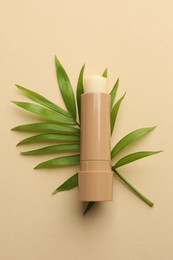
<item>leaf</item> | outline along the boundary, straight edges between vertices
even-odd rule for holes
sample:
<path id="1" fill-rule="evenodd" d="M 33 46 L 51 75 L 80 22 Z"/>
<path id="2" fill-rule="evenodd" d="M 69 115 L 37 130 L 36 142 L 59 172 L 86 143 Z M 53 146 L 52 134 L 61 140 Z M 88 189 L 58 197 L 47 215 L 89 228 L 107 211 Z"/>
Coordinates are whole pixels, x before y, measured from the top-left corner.
<path id="1" fill-rule="evenodd" d="M 58 83 L 63 99 L 68 111 L 69 111 L 75 121 L 76 121 L 76 108 L 74 94 L 73 89 L 68 76 L 65 70 L 57 58 L 58 57 L 55 57 L 55 61 L 56 67 L 57 77 Z"/>
<path id="2" fill-rule="evenodd" d="M 113 167 L 115 169 L 124 165 L 128 164 L 132 162 L 143 158 L 149 156 L 162 152 L 160 151 L 140 151 L 142 152 L 138 152 L 130 154 L 124 157 L 119 160 L 118 161 Z"/>
<path id="3" fill-rule="evenodd" d="M 19 131 L 36 132 L 44 132 L 51 131 L 59 133 L 70 134 L 78 134 L 80 133 L 80 129 L 78 128 L 66 125 L 59 125 L 56 123 L 35 123 L 31 124 L 21 125 L 13 128 L 12 130 Z"/>
<path id="4" fill-rule="evenodd" d="M 87 206 L 83 214 L 84 215 L 94 206 L 96 202 L 92 201 L 88 202 Z"/>
<path id="5" fill-rule="evenodd" d="M 75 154 L 77 155 L 65 156 L 56 158 L 46 161 L 43 162 L 37 165 L 34 169 L 44 168 L 51 167 L 68 166 L 70 166 L 75 165 L 80 163 L 80 156 L 79 154 Z"/>
<path id="6" fill-rule="evenodd" d="M 107 68 L 106 68 L 103 73 L 102 76 L 106 78 L 107 78 L 107 74 L 108 74 Z"/>
<path id="7" fill-rule="evenodd" d="M 83 77 L 85 65 L 85 63 L 81 69 L 78 80 L 77 87 L 76 97 L 77 101 L 78 111 L 79 116 L 79 120 L 80 122 L 81 107 L 81 94 L 85 93 L 84 92 L 83 83 Z"/>
<path id="8" fill-rule="evenodd" d="M 115 124 L 115 123 L 117 116 L 121 103 L 124 98 L 126 94 L 126 92 L 116 103 L 111 111 L 111 134 L 112 134 Z"/>
<path id="9" fill-rule="evenodd" d="M 141 128 L 134 131 L 130 133 L 121 139 L 114 147 L 111 152 L 111 158 L 115 157 L 116 155 L 126 147 L 133 142 L 137 140 L 141 137 L 148 133 L 154 129 L 156 128 L 154 127 L 149 127 L 145 128 Z"/>
<path id="10" fill-rule="evenodd" d="M 77 186 L 78 184 L 78 173 L 76 173 L 76 174 L 72 176 L 68 179 L 61 185 L 56 189 L 54 190 L 52 194 L 56 194 L 56 193 L 64 191 L 69 190 Z"/>
<path id="11" fill-rule="evenodd" d="M 141 199 L 148 205 L 151 207 L 154 206 L 154 203 L 143 194 L 138 190 L 126 179 L 116 170 L 112 167 L 112 169 L 115 175 L 118 176 L 123 183 L 136 195 Z"/>
<path id="12" fill-rule="evenodd" d="M 49 153 L 50 153 L 60 152 L 79 151 L 80 147 L 80 145 L 78 144 L 64 144 L 60 145 L 57 145 L 49 146 L 34 150 L 26 151 L 27 152 L 22 152 L 23 155 L 33 155 Z"/>
<path id="13" fill-rule="evenodd" d="M 110 93 L 111 99 L 111 108 L 112 108 L 114 101 L 116 97 L 117 90 L 119 85 L 119 80 L 118 78 L 112 89 Z"/>
<path id="14" fill-rule="evenodd" d="M 38 105 L 26 102 L 20 102 L 12 101 L 14 104 L 26 110 L 38 115 L 43 118 L 49 120 L 56 122 L 62 123 L 65 124 L 75 124 L 74 120 L 71 118 L 69 118 L 57 112 L 53 111 L 50 110 Z"/>
<path id="15" fill-rule="evenodd" d="M 68 117 L 71 117 L 71 114 L 67 111 L 58 106 L 52 102 L 41 95 L 28 89 L 23 87 L 19 85 L 17 85 L 15 86 L 30 98 L 30 99 L 35 101 L 40 104 L 50 109 L 55 111 Z"/>
<path id="16" fill-rule="evenodd" d="M 68 141 L 74 142 L 78 142 L 80 141 L 80 137 L 77 135 L 67 135 L 52 133 L 48 133 L 44 134 L 41 134 L 29 137 L 25 139 L 24 139 L 17 144 L 17 146 L 23 144 L 32 143 L 40 141 L 48 141 L 52 140 L 64 142 L 70 142 Z"/>

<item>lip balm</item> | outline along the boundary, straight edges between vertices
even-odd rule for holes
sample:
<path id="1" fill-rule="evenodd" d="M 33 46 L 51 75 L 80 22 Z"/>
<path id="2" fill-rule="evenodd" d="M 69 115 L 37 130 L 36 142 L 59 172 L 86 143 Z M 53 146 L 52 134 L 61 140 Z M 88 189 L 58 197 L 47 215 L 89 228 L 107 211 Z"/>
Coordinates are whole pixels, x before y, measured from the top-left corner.
<path id="1" fill-rule="evenodd" d="M 79 195 L 81 201 L 107 201 L 112 200 L 112 182 L 113 174 L 111 170 L 110 145 L 110 96 L 107 92 L 107 79 L 103 77 L 99 76 L 92 76 L 85 79 L 84 84 L 84 94 L 81 95 L 81 129 L 80 152 L 80 170 L 78 175 L 79 185 Z"/>

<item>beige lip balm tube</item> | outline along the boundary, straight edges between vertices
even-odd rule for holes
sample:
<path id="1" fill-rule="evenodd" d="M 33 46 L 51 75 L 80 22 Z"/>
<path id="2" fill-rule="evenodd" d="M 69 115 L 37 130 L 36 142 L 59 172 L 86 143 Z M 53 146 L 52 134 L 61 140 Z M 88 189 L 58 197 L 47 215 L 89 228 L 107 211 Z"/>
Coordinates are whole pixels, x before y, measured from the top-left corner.
<path id="1" fill-rule="evenodd" d="M 99 76 L 92 76 L 85 79 L 84 84 L 84 94 L 81 95 L 81 122 L 80 161 L 79 182 L 79 195 L 81 201 L 107 201 L 112 200 L 112 182 L 113 174 L 111 170 L 110 151 L 110 96 L 107 92 L 107 79 L 103 77 Z"/>

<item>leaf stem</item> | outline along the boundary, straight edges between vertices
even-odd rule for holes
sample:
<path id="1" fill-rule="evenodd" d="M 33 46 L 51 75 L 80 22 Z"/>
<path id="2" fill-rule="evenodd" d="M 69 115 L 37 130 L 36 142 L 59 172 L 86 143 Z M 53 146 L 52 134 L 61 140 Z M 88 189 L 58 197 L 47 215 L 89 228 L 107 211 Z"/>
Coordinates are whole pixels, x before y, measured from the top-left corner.
<path id="1" fill-rule="evenodd" d="M 150 200 L 144 195 L 139 191 L 122 176 L 116 169 L 112 167 L 113 172 L 123 181 L 121 182 L 124 182 L 132 192 L 133 192 L 148 205 L 151 207 L 154 206 L 154 203 Z"/>

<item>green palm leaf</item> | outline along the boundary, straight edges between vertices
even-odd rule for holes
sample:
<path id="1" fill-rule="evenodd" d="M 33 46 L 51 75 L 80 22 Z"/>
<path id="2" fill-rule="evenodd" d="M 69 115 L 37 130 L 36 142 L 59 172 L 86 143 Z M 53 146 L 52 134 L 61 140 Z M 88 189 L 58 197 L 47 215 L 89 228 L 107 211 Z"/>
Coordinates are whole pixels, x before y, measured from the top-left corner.
<path id="1" fill-rule="evenodd" d="M 52 133 L 44 133 L 46 134 L 41 134 L 32 136 L 24 139 L 17 144 L 17 146 L 23 144 L 38 142 L 43 141 L 53 141 L 51 140 L 62 142 L 78 142 L 80 141 L 80 137 L 77 135 L 67 135 Z"/>
<path id="2" fill-rule="evenodd" d="M 45 132 L 50 131 L 59 133 L 70 134 L 80 134 L 80 129 L 78 128 L 66 125 L 60 125 L 56 123 L 35 123 L 31 124 L 21 125 L 13 128 L 12 130 L 19 131 L 36 132 Z"/>
<path id="3" fill-rule="evenodd" d="M 119 160 L 118 161 L 113 167 L 115 169 L 124 165 L 128 164 L 132 162 L 143 158 L 149 156 L 162 152 L 160 151 L 140 151 L 142 152 L 138 152 L 130 154 L 124 157 Z"/>
<path id="4" fill-rule="evenodd" d="M 121 103 L 124 98 L 126 94 L 126 92 L 116 103 L 111 111 L 111 134 L 112 134 L 115 124 L 115 123 L 117 116 Z"/>
<path id="5" fill-rule="evenodd" d="M 115 157 L 116 155 L 126 147 L 133 142 L 137 140 L 141 137 L 145 135 L 151 131 L 155 129 L 155 127 L 149 127 L 145 128 L 141 128 L 134 131 L 130 133 L 121 139 L 114 147 L 111 152 L 111 158 Z"/>
<path id="6" fill-rule="evenodd" d="M 77 155 L 65 156 L 56 158 L 46 161 L 43 162 L 37 165 L 34 169 L 44 168 L 53 167 L 66 166 L 70 166 L 75 165 L 80 163 L 80 156 L 79 154 L 75 154 Z"/>
<path id="7" fill-rule="evenodd" d="M 80 122 L 81 112 L 81 96 L 84 92 L 83 83 L 83 77 L 85 65 L 85 63 L 81 69 L 78 80 L 77 87 L 76 97 L 77 101 L 78 111 L 79 116 L 79 120 Z"/>
<path id="8" fill-rule="evenodd" d="M 68 117 L 71 117 L 71 114 L 67 111 L 58 106 L 52 102 L 41 95 L 28 89 L 23 87 L 19 85 L 16 85 L 16 87 L 20 90 L 32 100 L 33 100 L 42 105 L 50 109 L 55 111 Z"/>
<path id="9" fill-rule="evenodd" d="M 59 152 L 79 151 L 80 147 L 80 145 L 78 144 L 59 144 L 61 145 L 57 145 L 49 146 L 38 149 L 22 152 L 22 154 L 27 155 L 32 155 L 43 154 Z"/>
<path id="10" fill-rule="evenodd" d="M 118 78 L 112 89 L 110 93 L 111 99 L 111 108 L 112 108 L 114 101 L 116 97 L 117 90 L 119 85 L 119 80 Z"/>
<path id="11" fill-rule="evenodd" d="M 50 120 L 56 122 L 64 124 L 75 124 L 75 121 L 71 118 L 69 118 L 57 112 L 53 111 L 50 110 L 38 105 L 26 102 L 22 102 L 12 101 L 14 104 L 26 110 L 38 115 L 44 119 Z"/>
<path id="12" fill-rule="evenodd" d="M 76 174 L 72 176 L 68 179 L 56 189 L 54 190 L 52 194 L 56 194 L 56 193 L 68 190 L 73 188 L 77 186 L 78 184 L 78 173 L 76 173 Z"/>
<path id="13" fill-rule="evenodd" d="M 56 57 L 55 58 L 56 71 L 58 83 L 62 97 L 68 111 L 60 107 L 41 95 L 22 86 L 16 85 L 16 87 L 32 100 L 33 100 L 39 104 L 34 104 L 26 102 L 19 102 L 13 101 L 14 104 L 49 121 L 18 126 L 12 129 L 18 131 L 35 132 L 42 133 L 37 135 L 26 138 L 16 145 L 38 142 L 47 142 L 54 141 L 56 144 L 29 151 L 21 152 L 25 155 L 32 155 L 52 153 L 71 152 L 78 152 L 80 149 L 80 128 L 69 126 L 70 125 L 80 124 L 76 120 L 76 107 L 73 89 L 69 78 L 64 68 Z M 129 154 L 118 160 L 112 168 L 113 173 L 120 178 L 122 182 L 126 184 L 134 193 L 150 206 L 153 206 L 153 203 L 124 178 L 116 169 L 117 168 L 148 156 L 156 154 L 162 151 L 142 151 L 130 154 Z M 124 137 L 115 145 L 111 152 L 111 158 L 114 158 L 115 156 L 129 145 L 154 129 L 156 127 L 149 127 L 135 130 Z M 70 166 L 75 165 L 80 163 L 80 154 L 57 157 L 41 163 L 36 166 L 35 169 L 50 167 Z M 114 104 L 115 101 L 119 83 L 119 79 L 118 78 L 110 93 L 111 125 L 111 134 L 114 128 L 117 116 L 121 103 L 124 98 L 125 94 Z M 84 91 L 83 86 L 83 78 L 85 65 L 84 64 L 80 71 L 77 86 L 76 96 L 79 118 L 80 122 L 81 110 L 80 108 L 81 104 L 81 95 Z M 54 194 L 58 192 L 68 190 L 78 185 L 78 174 L 76 173 L 59 186 L 53 193 Z M 84 215 L 97 203 L 93 201 L 88 202 Z M 105 69 L 102 75 L 103 77 L 107 78 L 107 69 Z"/>
<path id="14" fill-rule="evenodd" d="M 74 95 L 73 89 L 71 83 L 67 74 L 65 70 L 57 58 L 58 57 L 55 57 L 55 61 L 56 67 L 57 77 L 58 83 L 63 99 L 68 111 L 69 111 L 75 121 L 76 121 L 76 107 Z"/>

